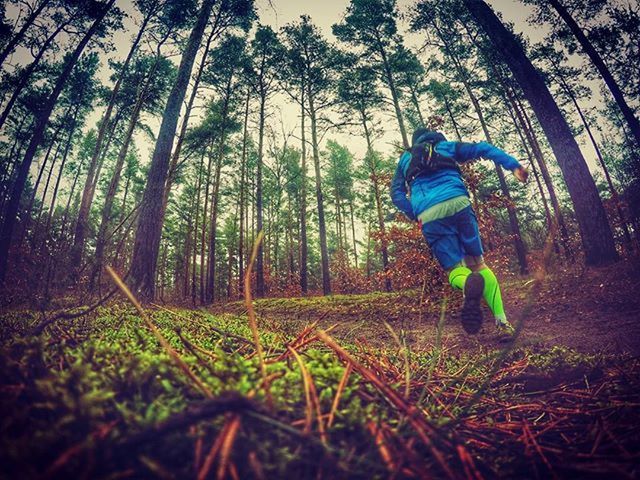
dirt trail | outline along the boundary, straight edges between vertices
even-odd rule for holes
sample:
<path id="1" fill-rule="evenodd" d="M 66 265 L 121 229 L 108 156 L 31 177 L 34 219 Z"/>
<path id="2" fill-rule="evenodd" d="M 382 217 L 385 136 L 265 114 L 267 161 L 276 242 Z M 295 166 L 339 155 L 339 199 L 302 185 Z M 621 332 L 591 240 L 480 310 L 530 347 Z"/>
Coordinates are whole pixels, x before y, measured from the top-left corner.
<path id="1" fill-rule="evenodd" d="M 566 346 L 585 352 L 627 353 L 640 356 L 640 269 L 636 262 L 621 262 L 612 266 L 575 272 L 557 272 L 546 279 L 539 295 L 533 299 L 526 298 L 532 283 L 531 278 L 506 281 L 502 289 L 509 320 L 515 323 L 522 317 L 526 306 L 531 302 L 531 309 L 524 319 L 524 328 L 518 342 L 523 345 Z M 375 345 L 388 344 L 395 342 L 383 323 L 384 319 L 397 331 L 405 329 L 407 341 L 413 349 L 430 348 L 435 342 L 441 302 L 427 304 L 420 313 L 419 304 L 420 294 L 417 290 L 387 294 L 349 295 L 286 299 L 268 299 L 255 301 L 256 311 L 263 322 L 276 322 L 280 328 L 290 328 L 292 332 L 298 331 L 302 324 L 318 320 L 322 329 L 338 323 L 334 334 L 339 337 L 362 341 Z M 445 314 L 445 324 L 442 334 L 443 345 L 453 351 L 493 348 L 500 346 L 490 313 L 485 308 L 485 324 L 480 334 L 471 337 L 464 332 L 456 318 L 462 296 L 454 292 L 450 297 Z M 216 308 L 216 313 L 242 314 L 245 306 L 239 302 Z"/>

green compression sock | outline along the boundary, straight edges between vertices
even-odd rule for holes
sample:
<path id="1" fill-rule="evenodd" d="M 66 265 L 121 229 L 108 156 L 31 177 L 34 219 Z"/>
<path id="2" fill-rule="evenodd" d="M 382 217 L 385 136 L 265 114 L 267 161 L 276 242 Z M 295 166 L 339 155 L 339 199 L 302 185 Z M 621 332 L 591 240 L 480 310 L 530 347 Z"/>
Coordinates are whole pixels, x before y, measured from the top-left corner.
<path id="1" fill-rule="evenodd" d="M 458 266 L 450 271 L 449 276 L 449 282 L 453 288 L 463 290 L 466 279 L 472 272 L 469 268 L 462 266 Z"/>
<path id="2" fill-rule="evenodd" d="M 491 269 L 486 267 L 478 271 L 484 279 L 484 287 L 483 296 L 495 317 L 496 321 L 506 321 L 506 316 L 504 310 L 499 283 L 495 275 Z"/>

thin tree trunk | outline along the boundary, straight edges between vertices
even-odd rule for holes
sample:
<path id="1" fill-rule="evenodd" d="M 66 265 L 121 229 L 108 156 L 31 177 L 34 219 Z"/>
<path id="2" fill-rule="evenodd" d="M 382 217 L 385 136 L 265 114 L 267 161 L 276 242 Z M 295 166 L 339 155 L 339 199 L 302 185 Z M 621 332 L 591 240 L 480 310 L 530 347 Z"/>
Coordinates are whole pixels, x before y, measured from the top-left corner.
<path id="1" fill-rule="evenodd" d="M 33 60 L 24 70 L 21 74 L 18 83 L 13 90 L 12 94 L 0 115 L 0 128 L 3 127 L 22 91 L 28 84 L 30 78 L 36 67 L 55 38 L 69 23 L 69 21 L 65 21 L 60 24 L 45 41 L 40 48 Z"/>
<path id="2" fill-rule="evenodd" d="M 61 163 L 56 181 L 48 214 L 46 225 L 44 231 L 44 239 L 46 239 L 49 234 L 49 230 L 53 215 L 58 192 L 64 169 L 73 140 L 73 137 L 75 133 L 77 123 L 77 119 L 79 111 L 79 105 L 74 114 L 70 130 L 70 133 L 63 154 Z"/>
<path id="3" fill-rule="evenodd" d="M 640 148 L 640 122 L 634 113 L 632 109 L 627 103 L 621 90 L 604 61 L 577 23 L 559 0 L 549 0 L 550 5 L 555 9 L 567 25 L 586 53 L 596 67 L 613 96 L 621 111 L 635 139 L 636 144 L 636 148 Z"/>
<path id="4" fill-rule="evenodd" d="M 23 39 L 26 32 L 43 10 L 52 0 L 42 0 L 29 16 L 25 20 L 19 31 L 17 32 L 5 46 L 0 53 L 0 65 L 2 65 L 8 57 L 14 50 L 20 41 Z"/>
<path id="5" fill-rule="evenodd" d="M 98 164 L 103 150 L 103 145 L 106 133 L 110 130 L 110 138 L 113 134 L 117 121 L 111 122 L 111 117 L 123 80 L 148 24 L 153 15 L 146 15 L 119 73 L 118 78 L 111 93 L 105 112 L 101 120 L 96 141 L 91 159 L 88 165 L 88 170 L 77 219 L 73 245 L 71 249 L 71 265 L 75 266 L 74 270 L 81 266 L 83 256 L 89 217 L 100 168 Z M 77 271 L 72 271 L 72 278 L 77 281 Z M 109 147 L 104 147 L 105 152 Z"/>
<path id="6" fill-rule="evenodd" d="M 238 251 L 238 294 L 242 295 L 244 291 L 244 254 L 245 232 L 245 225 L 246 184 L 247 156 L 248 125 L 249 107 L 251 95 L 249 87 L 247 91 L 245 106 L 242 151 L 240 174 L 240 201 Z"/>
<path id="7" fill-rule="evenodd" d="M 204 201 L 201 232 L 200 255 L 200 268 L 199 289 L 200 303 L 204 305 L 205 299 L 205 284 L 206 280 L 205 273 L 206 257 L 205 253 L 206 247 L 207 220 L 209 199 L 209 188 L 211 184 L 211 170 L 213 158 L 213 148 L 212 144 L 209 148 L 204 197 Z"/>
<path id="8" fill-rule="evenodd" d="M 483 0 L 463 0 L 475 19 L 489 37 L 494 47 L 503 57 L 509 66 L 536 114 L 548 138 L 564 176 L 574 206 L 582 240 L 587 265 L 599 265 L 611 262 L 618 258 L 610 226 L 595 184 L 590 174 L 583 156 L 567 123 L 545 84 L 544 80 L 527 57 L 522 46 L 513 34 L 508 31 L 488 5 Z"/>
<path id="9" fill-rule="evenodd" d="M 402 110 L 399 103 L 399 97 L 391 69 L 384 46 L 383 45 L 379 38 L 378 43 L 379 45 L 378 50 L 382 60 L 386 82 L 391 94 L 396 116 L 401 134 L 404 149 L 409 149 L 410 146 L 402 114 Z"/>
<path id="10" fill-rule="evenodd" d="M 265 115 L 265 107 L 266 99 L 263 93 L 260 100 L 258 152 L 256 183 L 256 211 L 257 233 L 263 231 L 263 203 L 262 180 L 263 152 Z M 260 298 L 265 296 L 264 271 L 264 242 L 261 242 L 258 248 L 256 264 L 256 296 Z"/>
<path id="11" fill-rule="evenodd" d="M 569 240 L 569 236 L 564 217 L 561 211 L 555 188 L 536 134 L 529 117 L 524 107 L 508 88 L 506 92 L 513 106 L 514 111 L 531 146 L 534 156 L 538 163 L 542 177 L 548 190 L 551 204 L 559 227 L 561 240 L 567 260 L 572 258 Z"/>
<path id="12" fill-rule="evenodd" d="M 350 211 L 351 222 L 352 236 L 353 245 L 354 263 L 356 268 L 358 268 L 358 263 L 357 246 L 356 242 L 355 223 L 355 218 L 354 214 L 353 201 L 351 201 L 350 203 L 349 201 Z"/>
<path id="13" fill-rule="evenodd" d="M 366 115 L 365 111 L 361 111 L 361 120 L 367 144 L 367 157 L 369 160 L 368 165 L 374 189 L 374 196 L 376 204 L 376 210 L 378 223 L 378 227 L 383 237 L 381 248 L 381 253 L 385 282 L 385 290 L 389 293 L 392 289 L 392 284 L 391 279 L 388 274 L 388 246 L 386 240 L 386 229 L 382 207 L 382 195 L 379 180 L 378 173 L 374 164 L 372 156 L 374 151 L 371 138 L 371 134 L 367 125 Z M 369 269 L 369 260 L 367 260 L 368 264 Z M 367 253 L 369 257 L 369 250 Z"/>
<path id="14" fill-rule="evenodd" d="M 51 114 L 68 78 L 84 49 L 97 30 L 104 17 L 116 0 L 111 0 L 104 7 L 65 63 L 63 70 L 59 76 L 53 89 L 38 116 L 31 141 L 26 151 L 18 172 L 0 234 L 0 285 L 5 281 L 10 245 L 22 195 L 33 159 L 42 140 Z"/>
<path id="15" fill-rule="evenodd" d="M 309 92 L 307 92 L 311 124 L 312 146 L 315 171 L 316 189 L 316 194 L 318 210 L 318 221 L 321 255 L 322 277 L 323 292 L 325 296 L 331 294 L 331 283 L 329 265 L 326 227 L 321 180 L 320 163 L 320 158 L 317 135 L 317 130 L 316 113 L 313 98 Z"/>
<path id="16" fill-rule="evenodd" d="M 302 295 L 306 295 L 308 291 L 308 252 L 307 229 L 306 209 L 307 203 L 307 179 L 306 146 L 305 109 L 304 96 L 305 86 L 303 81 L 301 87 L 301 174 L 300 197 L 300 263 L 299 267 L 300 273 L 300 283 Z"/>
<path id="17" fill-rule="evenodd" d="M 204 157 L 206 153 L 206 149 L 204 149 L 200 160 L 198 172 L 198 178 L 196 192 L 196 199 L 195 224 L 193 234 L 193 254 L 191 290 L 192 302 L 195 307 L 196 302 L 196 269 L 198 245 L 197 237 L 199 233 L 199 223 L 200 201 L 200 197 L 202 182 L 204 163 Z"/>
<path id="18" fill-rule="evenodd" d="M 147 181 L 140 209 L 139 220 L 135 239 L 133 256 L 131 266 L 131 274 L 134 285 L 144 298 L 151 299 L 155 293 L 155 274 L 164 217 L 163 216 L 162 205 L 171 152 L 179 115 L 191 74 L 196 55 L 215 0 L 204 0 L 201 7 L 194 27 L 191 33 L 181 60 L 176 80 L 168 98 L 148 174 Z"/>

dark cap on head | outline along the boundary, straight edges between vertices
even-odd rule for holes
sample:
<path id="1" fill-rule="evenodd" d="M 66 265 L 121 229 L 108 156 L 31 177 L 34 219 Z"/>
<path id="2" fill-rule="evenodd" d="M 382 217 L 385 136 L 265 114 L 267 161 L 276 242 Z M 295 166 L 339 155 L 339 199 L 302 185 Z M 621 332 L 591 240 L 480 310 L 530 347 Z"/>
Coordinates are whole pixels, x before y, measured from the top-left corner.
<path id="1" fill-rule="evenodd" d="M 424 127 L 420 127 L 415 130 L 412 136 L 412 145 L 421 142 L 425 142 L 436 143 L 442 141 L 446 141 L 446 137 L 441 133 L 436 131 L 432 131 Z"/>

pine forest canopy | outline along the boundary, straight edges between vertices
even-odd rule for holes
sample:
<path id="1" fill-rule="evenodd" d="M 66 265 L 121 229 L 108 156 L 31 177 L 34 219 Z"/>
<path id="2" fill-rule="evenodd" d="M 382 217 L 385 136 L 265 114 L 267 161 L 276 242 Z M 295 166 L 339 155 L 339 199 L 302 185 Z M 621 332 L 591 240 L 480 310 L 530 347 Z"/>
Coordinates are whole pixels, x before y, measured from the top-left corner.
<path id="1" fill-rule="evenodd" d="M 480 226 L 487 256 L 512 272 L 525 273 L 549 238 L 557 262 L 609 263 L 639 247 L 640 220 L 640 64 L 640 5 L 622 0 L 348 0 L 325 2 L 230 0 L 11 0 L 3 2 L 0 20 L 0 157 L 0 282 L 13 296 L 35 293 L 46 301 L 69 288 L 101 298 L 112 288 L 104 267 L 110 265 L 123 274 L 142 299 L 208 304 L 241 297 L 253 247 L 260 230 L 264 233 L 250 280 L 257 296 L 351 293 L 421 287 L 433 293 L 443 277 L 423 240 L 419 227 L 395 212 L 388 190 L 400 154 L 410 147 L 412 134 L 420 126 L 440 131 L 450 140 L 492 143 L 516 157 L 532 174 L 525 185 L 484 159 L 464 165 L 463 174 Z"/>

